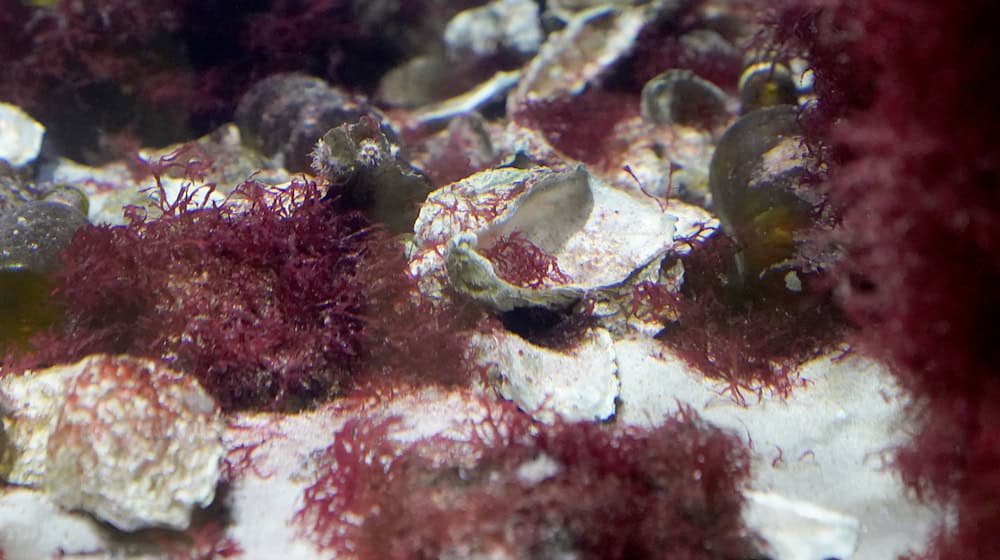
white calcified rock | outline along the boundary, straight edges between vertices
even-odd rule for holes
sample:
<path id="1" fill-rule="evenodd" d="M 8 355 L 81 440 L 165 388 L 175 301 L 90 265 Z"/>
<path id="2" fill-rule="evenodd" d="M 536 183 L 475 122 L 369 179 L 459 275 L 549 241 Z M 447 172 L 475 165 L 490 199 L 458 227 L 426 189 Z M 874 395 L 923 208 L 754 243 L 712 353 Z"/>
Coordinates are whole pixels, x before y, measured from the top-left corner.
<path id="1" fill-rule="evenodd" d="M 41 488 L 61 507 L 87 511 L 122 530 L 129 531 L 151 526 L 186 529 L 194 506 L 208 506 L 213 501 L 224 449 L 221 440 L 223 426 L 215 403 L 193 378 L 168 368 L 160 362 L 126 356 L 92 355 L 77 363 L 4 378 L 0 384 L 0 404 L 4 410 L 3 427 L 9 441 L 1 463 L 8 482 Z"/>
<path id="2" fill-rule="evenodd" d="M 748 506 L 744 518 L 748 525 L 767 540 L 769 557 L 779 560 L 825 560 L 831 558 L 845 559 L 851 558 L 857 548 L 860 525 L 858 519 L 802 501 L 789 499 L 773 493 L 752 491 L 743 493 L 748 499 Z"/>
<path id="3" fill-rule="evenodd" d="M 615 401 L 619 393 L 618 369 L 613 341 L 607 330 L 594 329 L 586 333 L 578 345 L 566 350 L 557 350 L 536 346 L 513 333 L 503 331 L 477 336 L 473 343 L 478 363 L 488 366 L 493 384 L 502 396 L 513 401 L 539 421 L 550 423 L 558 417 L 566 421 L 583 421 L 606 420 L 615 414 Z"/>
<path id="4" fill-rule="evenodd" d="M 529 55 L 537 52 L 543 37 L 539 16 L 538 4 L 532 0 L 496 0 L 484 6 L 462 11 L 450 20 L 444 32 L 444 40 L 449 49 L 459 55 L 468 52 L 478 56 L 492 56 L 503 50 L 511 50 L 523 55 Z"/>
<path id="5" fill-rule="evenodd" d="M 0 102 L 0 159 L 5 160 L 14 167 L 20 167 L 36 159 L 40 151 L 45 129 L 41 124 L 18 107 L 10 104 Z"/>

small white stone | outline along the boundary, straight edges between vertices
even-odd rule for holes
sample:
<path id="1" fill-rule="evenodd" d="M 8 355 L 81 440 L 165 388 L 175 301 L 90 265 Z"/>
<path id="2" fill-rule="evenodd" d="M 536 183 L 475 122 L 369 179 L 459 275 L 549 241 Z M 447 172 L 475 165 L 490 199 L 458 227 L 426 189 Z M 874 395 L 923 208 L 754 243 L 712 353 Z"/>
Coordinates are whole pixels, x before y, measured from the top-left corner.
<path id="1" fill-rule="evenodd" d="M 778 560 L 823 560 L 829 558 L 850 559 L 857 548 L 860 527 L 857 519 L 805 502 L 789 499 L 771 492 L 745 492 L 748 502 L 745 518 L 748 525 L 762 535 L 767 542 L 771 558 Z"/>
<path id="2" fill-rule="evenodd" d="M 5 160 L 14 167 L 20 167 L 36 159 L 40 151 L 45 129 L 40 123 L 16 106 L 0 102 L 0 159 Z"/>
<path id="3" fill-rule="evenodd" d="M 462 52 L 470 52 L 478 56 L 492 56 L 502 49 L 509 49 L 526 56 L 537 52 L 543 38 L 537 2 L 530 0 L 497 0 L 484 6 L 463 11 L 458 14 L 448 23 L 444 35 L 445 44 L 460 57 Z"/>
<path id="4" fill-rule="evenodd" d="M 614 344 L 608 331 L 594 328 L 586 334 L 580 343 L 570 349 L 562 351 L 536 346 L 509 331 L 477 336 L 473 343 L 477 350 L 477 360 L 490 368 L 491 376 L 498 391 L 502 396 L 517 403 L 522 409 L 541 422 L 552 423 L 558 417 L 568 422 L 605 420 L 614 415 L 620 387 Z"/>

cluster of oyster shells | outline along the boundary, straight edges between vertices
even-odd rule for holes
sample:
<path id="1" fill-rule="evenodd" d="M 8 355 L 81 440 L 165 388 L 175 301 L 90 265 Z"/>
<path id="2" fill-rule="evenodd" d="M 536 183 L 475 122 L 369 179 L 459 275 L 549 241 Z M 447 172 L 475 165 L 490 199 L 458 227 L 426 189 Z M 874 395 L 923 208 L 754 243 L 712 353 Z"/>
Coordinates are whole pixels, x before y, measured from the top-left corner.
<path id="1" fill-rule="evenodd" d="M 633 114 L 616 126 L 617 148 L 589 167 L 560 152 L 542 132 L 517 118 L 529 106 L 556 100 L 570 100 L 607 79 L 633 51 L 643 32 L 683 11 L 684 1 L 550 1 L 544 14 L 532 0 L 497 0 L 455 16 L 446 27 L 439 50 L 415 57 L 385 75 L 378 99 L 398 109 L 387 113 L 314 77 L 288 73 L 267 78 L 248 92 L 236 113 L 236 123 L 197 141 L 208 157 L 227 163 L 209 171 L 220 197 L 257 168 L 269 168 L 256 178 L 277 183 L 310 168 L 335 185 L 380 185 L 356 195 L 372 202 L 377 219 L 412 235 L 407 241 L 410 268 L 428 297 L 466 297 L 498 314 L 531 307 L 563 314 L 585 302 L 595 321 L 570 349 L 547 348 L 509 331 L 480 333 L 469 339 L 473 352 L 499 393 L 539 420 L 605 420 L 615 415 L 621 393 L 615 340 L 630 336 L 652 336 L 663 328 L 662 318 L 637 318 L 630 299 L 634 286 L 649 281 L 676 292 L 684 280 L 680 258 L 719 227 L 718 210 L 730 202 L 713 200 L 728 184 L 710 190 L 717 144 L 740 114 L 762 105 L 797 104 L 807 91 L 798 73 L 766 59 L 749 64 L 738 97 L 688 70 L 672 68 L 647 82 Z M 83 508 L 127 531 L 150 525 L 185 527 L 192 508 L 212 502 L 221 452 L 219 420 L 210 399 L 194 384 L 154 363 L 136 363 L 133 358 L 96 356 L 74 365 L 4 381 L 8 481 L 44 487 L 67 508 Z M 141 191 L 151 180 L 133 179 L 119 163 L 95 169 L 61 159 L 43 170 L 47 178 L 76 185 L 92 199 L 90 219 L 99 222 L 119 223 L 122 203 L 153 204 Z M 82 411 L 67 417 L 66 390 L 84 376 L 114 369 L 120 360 L 150 394 L 149 401 L 108 411 L 110 421 Z M 487 255 L 491 246 L 516 233 L 556 261 L 563 276 L 526 288 L 501 277 Z M 463 93 L 438 98 L 432 84 L 459 57 L 483 58 L 511 52 L 522 64 L 499 71 Z M 459 149 L 476 172 L 434 188 L 424 170 L 440 149 Z M 132 432 L 120 434 L 139 446 L 94 457 L 84 436 L 92 428 L 100 436 L 100 421 L 134 425 Z M 691 39 L 730 58 L 740 51 L 721 33 L 707 28 L 693 31 Z M 164 487 L 151 490 L 129 474 L 143 460 L 167 475 Z M 185 452 L 161 445 L 146 423 L 172 432 Z M 437 130 L 408 153 L 401 138 L 416 129 Z M 764 185 L 770 172 L 754 161 L 744 173 Z M 100 490 L 95 476 L 80 470 L 81 464 L 122 487 Z M 167 197 L 188 179 L 164 177 Z M 480 114 L 505 109 L 509 119 L 492 121 Z M 109 196 L 107 182 L 133 187 Z M 19 162 L 24 155 L 0 153 L 0 158 Z M 145 153 L 152 161 L 172 148 Z M 773 154 L 774 141 L 754 157 Z M 722 17 L 706 8 L 701 18 Z M 17 134 L 32 135 L 30 122 Z M 101 380 L 109 391 L 123 391 Z"/>

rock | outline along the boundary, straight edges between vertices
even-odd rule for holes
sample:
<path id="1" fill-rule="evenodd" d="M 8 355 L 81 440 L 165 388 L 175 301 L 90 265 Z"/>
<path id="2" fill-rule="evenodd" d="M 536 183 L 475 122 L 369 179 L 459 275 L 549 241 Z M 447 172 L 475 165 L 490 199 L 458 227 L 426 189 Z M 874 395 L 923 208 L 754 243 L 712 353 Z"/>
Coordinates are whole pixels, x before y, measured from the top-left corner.
<path id="1" fill-rule="evenodd" d="M 87 217 L 76 207 L 53 200 L 31 201 L 0 213 L 0 271 L 13 270 L 27 270 L 44 276 L 59 268 L 59 254 L 69 243 L 78 228 L 87 223 Z"/>
<path id="2" fill-rule="evenodd" d="M 14 167 L 24 166 L 36 159 L 40 151 L 45 129 L 41 124 L 19 108 L 13 105 L 0 102 L 0 159 L 5 160 Z"/>
<path id="3" fill-rule="evenodd" d="M 0 383 L 0 405 L 5 413 L 1 422 L 10 442 L 0 459 L 0 466 L 7 482 L 41 488 L 62 508 L 83 510 L 127 532 L 154 526 L 185 530 L 195 506 L 207 506 L 214 500 L 224 449 L 221 439 L 223 425 L 214 402 L 193 378 L 175 371 L 158 361 L 125 356 L 91 355 L 77 363 L 6 377 Z"/>
<path id="4" fill-rule="evenodd" d="M 517 403 L 519 407 L 539 421 L 550 423 L 557 418 L 568 422 L 606 420 L 615 414 L 620 385 L 617 373 L 618 369 L 613 341 L 607 330 L 594 329 L 587 332 L 580 342 L 570 349 L 562 351 L 536 346 L 510 332 L 499 332 L 478 336 L 473 343 L 478 361 L 488 367 L 489 375 L 495 387 L 502 396 Z"/>
<path id="5" fill-rule="evenodd" d="M 460 12 L 448 24 L 444 33 L 444 40 L 449 50 L 457 54 L 468 53 L 481 57 L 492 56 L 506 51 L 524 55 L 530 55 L 537 52 L 542 42 L 543 36 L 539 18 L 538 4 L 532 0 L 496 0 L 486 5 Z"/>
<path id="6" fill-rule="evenodd" d="M 857 519 L 810 503 L 786 498 L 774 493 L 749 491 L 745 493 L 748 504 L 744 517 L 750 527 L 762 535 L 767 542 L 769 557 L 779 560 L 823 560 L 833 558 L 851 558 L 857 549 L 860 525 Z"/>

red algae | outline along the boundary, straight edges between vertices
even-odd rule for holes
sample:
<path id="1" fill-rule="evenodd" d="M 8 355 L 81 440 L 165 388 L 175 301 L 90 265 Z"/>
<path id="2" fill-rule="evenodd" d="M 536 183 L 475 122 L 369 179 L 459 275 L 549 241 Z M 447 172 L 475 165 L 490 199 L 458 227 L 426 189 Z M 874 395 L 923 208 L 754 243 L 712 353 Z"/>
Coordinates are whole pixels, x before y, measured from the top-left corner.
<path id="1" fill-rule="evenodd" d="M 211 186 L 195 188 L 188 184 L 172 202 L 157 178 L 162 215 L 153 219 L 133 208 L 126 226 L 91 226 L 81 229 L 63 255 L 63 268 L 58 275 L 56 295 L 65 305 L 64 324 L 33 344 L 39 351 L 19 357 L 10 363 L 15 370 L 74 360 L 95 352 L 124 353 L 162 359 L 177 368 L 193 373 L 224 408 L 295 408 L 343 391 L 354 374 L 366 373 L 368 378 L 428 369 L 422 381 L 458 381 L 467 372 L 456 314 L 420 300 L 413 279 L 406 274 L 402 247 L 358 213 L 342 211 L 324 197 L 324 189 L 314 181 L 296 180 L 286 187 L 269 187 L 251 180 L 238 187 L 226 205 L 208 205 Z M 161 173 L 175 164 L 176 153 L 156 163 Z M 428 355 L 428 348 L 451 350 L 444 360 Z"/>
<path id="2" fill-rule="evenodd" d="M 983 62 L 1000 48 L 995 30 L 1000 14 L 997 5 L 982 0 L 957 4 L 889 0 L 787 1 L 776 16 L 778 41 L 802 50 L 814 68 L 818 97 L 811 134 L 813 142 L 832 154 L 828 185 L 831 200 L 844 209 L 840 240 L 847 256 L 837 272 L 843 309 L 861 327 L 856 348 L 885 359 L 915 399 L 911 411 L 917 427 L 913 440 L 897 452 L 897 464 L 907 484 L 925 498 L 947 506 L 955 514 L 953 523 L 940 529 L 927 550 L 908 558 L 988 558 L 1000 555 L 1000 482 L 1000 443 L 994 434 L 1000 395 L 997 316 L 1000 312 L 1000 199 L 997 195 L 1000 172 L 1000 140 L 995 129 L 1000 110 L 992 100 L 1000 90 L 1000 74 Z"/>
<path id="3" fill-rule="evenodd" d="M 705 241 L 693 243 L 691 253 L 683 258 L 685 278 L 681 291 L 675 294 L 658 284 L 639 284 L 633 295 L 633 314 L 676 318 L 657 338 L 690 365 L 710 377 L 725 380 L 729 385 L 726 390 L 740 404 L 746 404 L 746 393 L 755 393 L 767 389 L 785 395 L 798 383 L 793 372 L 801 363 L 835 348 L 845 334 L 844 321 L 822 281 L 799 272 L 805 288 L 799 293 L 791 292 L 782 284 L 760 287 L 753 293 L 747 294 L 727 284 L 725 280 L 733 272 L 730 265 L 735 246 L 722 232 L 717 232 Z"/>
<path id="4" fill-rule="evenodd" d="M 527 239 L 522 232 L 515 231 L 510 234 L 499 238 L 488 248 L 483 249 L 482 254 L 491 261 L 498 276 L 510 283 L 521 287 L 540 288 L 548 281 L 557 284 L 565 284 L 570 280 L 559 267 L 557 259 Z"/>
<path id="5" fill-rule="evenodd" d="M 606 157 L 605 145 L 614 141 L 613 130 L 618 123 L 639 114 L 639 93 L 632 94 L 595 88 L 591 88 L 572 98 L 533 102 L 517 109 L 511 118 L 524 126 L 539 130 L 554 147 L 570 157 L 589 164 L 600 164 Z"/>
<path id="6" fill-rule="evenodd" d="M 514 558 L 551 558 L 569 554 L 582 558 L 655 558 L 670 550 L 672 558 L 739 559 L 752 557 L 755 546 L 739 516 L 743 501 L 739 489 L 749 472 L 749 454 L 736 437 L 704 423 L 688 409 L 654 430 L 618 429 L 589 423 L 538 425 L 508 403 L 487 405 L 496 410 L 471 432 L 482 435 L 469 441 L 455 441 L 439 436 L 410 445 L 391 442 L 388 435 L 395 421 L 350 420 L 324 455 L 316 482 L 307 489 L 297 521 L 312 541 L 336 556 L 379 559 L 470 557 L 486 554 Z"/>
<path id="7" fill-rule="evenodd" d="M 146 530 L 150 541 L 159 547 L 163 558 L 167 560 L 216 560 L 224 558 L 241 558 L 245 551 L 233 538 L 226 535 L 226 528 L 223 522 L 224 514 L 213 507 L 198 514 L 188 529 L 181 531 L 169 531 L 157 529 Z"/>
<path id="8" fill-rule="evenodd" d="M 650 26 L 641 33 L 628 62 L 632 72 L 628 77 L 639 89 L 646 82 L 662 72 L 676 68 L 689 70 L 724 89 L 734 91 L 743 66 L 743 49 L 747 46 L 739 43 L 739 37 L 730 37 L 731 33 L 720 34 L 702 12 L 706 3 L 702 0 L 686 0 L 680 7 L 677 15 Z M 754 9 L 744 0 L 728 2 L 728 9 L 735 11 L 748 11 Z"/>

